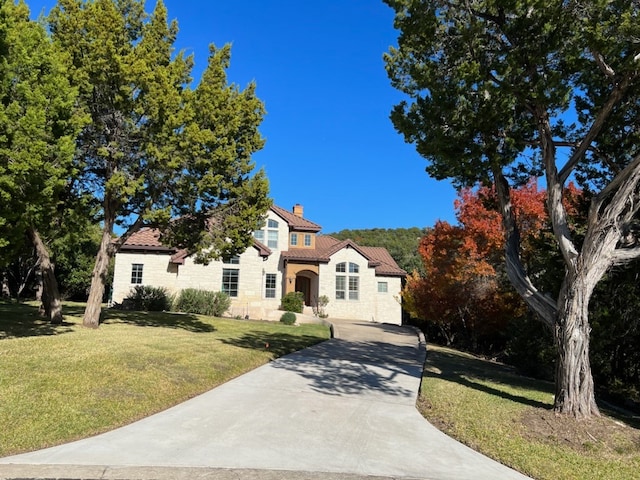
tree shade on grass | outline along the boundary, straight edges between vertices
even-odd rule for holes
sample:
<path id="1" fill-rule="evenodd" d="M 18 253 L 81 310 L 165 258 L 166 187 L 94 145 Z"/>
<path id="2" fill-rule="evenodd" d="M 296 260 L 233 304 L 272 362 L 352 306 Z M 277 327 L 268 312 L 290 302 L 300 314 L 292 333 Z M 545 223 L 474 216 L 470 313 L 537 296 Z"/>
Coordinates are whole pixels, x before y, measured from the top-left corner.
<path id="1" fill-rule="evenodd" d="M 186 314 L 152 313 L 105 310 L 103 327 L 96 332 L 82 327 L 83 304 L 65 304 L 65 323 L 55 326 L 42 321 L 38 315 L 36 306 L 0 303 L 0 421 L 0 456 L 42 448 L 107 431 L 160 411 L 212 388 L 275 358 L 330 338 L 328 328 L 320 325 L 302 325 L 294 329 L 278 322 L 241 321 Z"/>

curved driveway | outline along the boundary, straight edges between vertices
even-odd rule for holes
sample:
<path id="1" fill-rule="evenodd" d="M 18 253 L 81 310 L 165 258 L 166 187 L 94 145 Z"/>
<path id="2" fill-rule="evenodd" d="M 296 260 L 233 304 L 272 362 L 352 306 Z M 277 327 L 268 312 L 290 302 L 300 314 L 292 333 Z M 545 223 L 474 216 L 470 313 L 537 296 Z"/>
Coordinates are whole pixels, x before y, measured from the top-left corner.
<path id="1" fill-rule="evenodd" d="M 527 478 L 481 455 L 446 436 L 423 419 L 415 407 L 425 356 L 425 342 L 410 328 L 362 322 L 339 321 L 334 323 L 336 338 L 274 361 L 184 403 L 125 427 L 94 437 L 40 451 L 0 459 L 0 478 L 169 479 L 205 478 L 210 479 L 334 479 L 353 480 L 364 477 L 443 480 L 456 479 L 514 480 Z"/>

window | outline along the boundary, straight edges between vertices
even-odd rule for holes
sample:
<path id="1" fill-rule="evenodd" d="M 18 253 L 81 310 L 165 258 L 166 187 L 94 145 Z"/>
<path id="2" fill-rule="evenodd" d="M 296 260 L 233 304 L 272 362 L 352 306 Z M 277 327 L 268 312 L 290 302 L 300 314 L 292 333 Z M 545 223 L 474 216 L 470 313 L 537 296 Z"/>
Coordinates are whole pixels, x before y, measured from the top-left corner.
<path id="1" fill-rule="evenodd" d="M 313 244 L 312 243 L 311 238 L 312 238 L 310 234 L 305 234 L 304 237 L 304 246 L 309 247 Z"/>
<path id="2" fill-rule="evenodd" d="M 222 291 L 226 293 L 231 297 L 238 297 L 239 269 L 223 269 L 222 282 Z"/>
<path id="3" fill-rule="evenodd" d="M 349 300 L 358 300 L 359 284 L 359 277 L 355 276 L 349 276 Z"/>
<path id="4" fill-rule="evenodd" d="M 336 275 L 336 299 L 359 300 L 359 276 L 355 275 L 351 275 L 347 276 L 343 275 Z M 355 263 L 349 262 L 348 265 L 348 273 L 353 274 L 359 273 L 359 265 Z M 347 262 L 342 262 L 337 264 L 336 265 L 336 273 L 347 273 Z M 347 287 L 348 289 L 348 297 L 347 294 Z"/>
<path id="5" fill-rule="evenodd" d="M 388 283 L 386 282 L 378 282 L 378 292 L 381 293 L 387 293 L 388 291 Z"/>
<path id="6" fill-rule="evenodd" d="M 266 238 L 266 245 L 270 248 L 278 248 L 278 229 L 279 223 L 275 220 L 269 219 L 267 223 Z M 265 242 L 265 230 L 261 230 L 254 231 L 254 238 L 264 244 Z"/>
<path id="7" fill-rule="evenodd" d="M 266 274 L 265 281 L 265 298 L 276 298 L 276 274 Z"/>
<path id="8" fill-rule="evenodd" d="M 223 263 L 226 264 L 239 264 L 240 262 L 240 257 L 238 256 L 230 256 L 232 257 L 227 257 L 223 258 Z"/>
<path id="9" fill-rule="evenodd" d="M 290 245 L 293 246 L 297 246 L 298 242 L 297 234 L 292 232 L 290 240 Z"/>
<path id="10" fill-rule="evenodd" d="M 132 264 L 131 277 L 131 284 L 142 284 L 143 280 L 143 264 Z"/>
<path id="11" fill-rule="evenodd" d="M 344 276 L 336 276 L 336 299 L 343 300 L 346 298 L 346 277 Z"/>
<path id="12" fill-rule="evenodd" d="M 278 246 L 278 231 L 276 230 L 268 230 L 267 235 L 268 233 L 267 242 L 267 246 L 270 248 L 277 248 Z"/>

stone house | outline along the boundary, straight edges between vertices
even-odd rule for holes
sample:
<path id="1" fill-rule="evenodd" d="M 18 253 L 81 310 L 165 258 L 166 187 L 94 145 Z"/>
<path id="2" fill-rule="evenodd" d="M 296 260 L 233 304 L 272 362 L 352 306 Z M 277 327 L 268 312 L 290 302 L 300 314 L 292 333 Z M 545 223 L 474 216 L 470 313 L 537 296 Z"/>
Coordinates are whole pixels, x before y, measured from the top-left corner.
<path id="1" fill-rule="evenodd" d="M 269 210 L 263 228 L 254 232 L 254 245 L 238 256 L 212 262 L 207 265 L 196 264 L 188 253 L 162 244 L 158 241 L 159 231 L 146 227 L 130 237 L 116 255 L 112 295 L 112 302 L 120 303 L 137 284 L 165 288 L 172 293 L 188 288 L 227 292 L 233 301 L 227 315 L 262 319 L 277 320 L 282 313 L 279 309 L 281 299 L 286 293 L 294 291 L 303 292 L 306 313 L 311 314 L 321 295 L 330 298 L 324 311 L 332 318 L 341 318 L 400 324 L 402 317 L 400 299 L 401 281 L 406 274 L 396 263 L 385 248 L 360 246 L 351 240 L 341 241 L 330 236 L 319 234 L 321 226 L 304 218 L 302 205 L 295 205 L 291 212 L 276 206 Z"/>

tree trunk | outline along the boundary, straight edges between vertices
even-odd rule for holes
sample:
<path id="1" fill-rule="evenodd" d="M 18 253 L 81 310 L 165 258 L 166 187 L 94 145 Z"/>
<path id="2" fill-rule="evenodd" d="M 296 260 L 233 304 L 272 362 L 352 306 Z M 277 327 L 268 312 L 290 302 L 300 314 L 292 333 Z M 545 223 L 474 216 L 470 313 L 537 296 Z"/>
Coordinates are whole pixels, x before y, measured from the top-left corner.
<path id="1" fill-rule="evenodd" d="M 63 320 L 62 311 L 62 304 L 58 286 L 54 271 L 54 265 L 51 261 L 49 252 L 38 232 L 35 228 L 29 228 L 28 235 L 35 248 L 42 279 L 43 293 L 42 299 L 45 313 L 51 324 L 61 324 Z"/>
<path id="2" fill-rule="evenodd" d="M 103 296 L 105 291 L 105 284 L 109 266 L 111 243 L 111 231 L 106 225 L 103 230 L 101 242 L 92 273 L 90 290 L 85 311 L 83 318 L 83 326 L 95 329 L 99 327 Z"/>
<path id="3" fill-rule="evenodd" d="M 592 378 L 589 355 L 590 333 L 591 328 L 588 319 L 588 305 L 590 296 L 593 289 L 583 282 L 572 280 L 567 280 L 560 295 L 562 300 L 554 333 L 557 349 L 557 355 L 554 410 L 558 413 L 567 414 L 577 418 L 583 418 L 600 415 L 595 399 L 594 383 Z"/>

